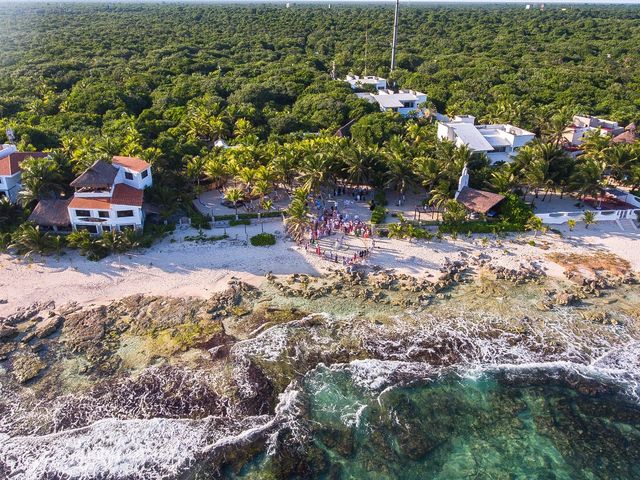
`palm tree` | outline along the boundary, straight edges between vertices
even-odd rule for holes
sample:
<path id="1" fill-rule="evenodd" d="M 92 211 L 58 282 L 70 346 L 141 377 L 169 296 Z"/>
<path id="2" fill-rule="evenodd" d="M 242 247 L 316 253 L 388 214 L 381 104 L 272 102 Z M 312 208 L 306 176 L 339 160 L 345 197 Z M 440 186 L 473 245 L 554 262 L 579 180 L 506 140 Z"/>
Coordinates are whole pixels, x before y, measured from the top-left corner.
<path id="1" fill-rule="evenodd" d="M 589 156 L 583 155 L 580 162 L 577 166 L 574 175 L 572 176 L 571 183 L 573 190 L 578 192 L 581 198 L 591 195 L 595 198 L 599 197 L 603 189 L 603 184 L 604 164 Z"/>
<path id="2" fill-rule="evenodd" d="M 268 199 L 263 201 L 262 200 L 261 207 L 265 214 L 266 213 L 270 212 L 273 208 L 273 202 Z M 264 218 L 265 217 L 261 216 L 261 220 L 260 225 L 261 223 L 261 230 L 263 234 L 264 232 Z"/>
<path id="3" fill-rule="evenodd" d="M 204 169 L 204 175 L 213 182 L 214 186 L 218 187 L 224 183 L 228 175 L 227 168 L 221 156 L 215 155 L 207 156 L 207 160 Z"/>
<path id="4" fill-rule="evenodd" d="M 207 124 L 207 129 L 210 140 L 216 140 L 223 139 L 228 136 L 229 132 L 229 128 L 226 122 L 226 119 L 221 115 L 216 116 L 211 116 Z"/>
<path id="5" fill-rule="evenodd" d="M 21 179 L 22 185 L 22 189 L 19 193 L 19 197 L 22 204 L 26 206 L 33 202 L 46 197 L 50 197 L 64 189 L 62 183 L 63 179 L 56 162 L 52 159 L 47 157 L 41 158 L 37 158 L 29 157 L 21 163 L 22 175 Z"/>
<path id="6" fill-rule="evenodd" d="M 585 224 L 585 228 L 588 228 L 590 224 L 591 225 L 596 223 L 595 215 L 594 212 L 588 210 L 584 212 L 583 216 L 583 220 Z"/>
<path id="7" fill-rule="evenodd" d="M 301 179 L 304 188 L 310 192 L 317 193 L 322 197 L 321 188 L 327 182 L 330 177 L 330 169 L 327 157 L 323 152 L 319 152 L 306 157 L 301 167 Z"/>
<path id="8" fill-rule="evenodd" d="M 633 164 L 638 162 L 638 158 L 634 156 L 632 148 L 628 145 L 624 144 L 617 144 L 609 148 L 605 153 L 605 160 L 611 172 L 611 176 L 619 181 L 624 181 L 627 176 L 628 176 L 630 168 Z"/>
<path id="9" fill-rule="evenodd" d="M 131 243 L 125 233 L 111 230 L 110 232 L 104 232 L 98 241 L 100 245 L 112 254 L 117 254 L 118 258 L 118 268 L 121 269 L 121 254 L 125 252 L 131 248 Z"/>
<path id="10" fill-rule="evenodd" d="M 309 208 L 307 203 L 307 199 L 309 192 L 308 188 L 303 187 L 295 190 L 293 196 L 286 213 L 285 225 L 288 232 L 292 239 L 298 243 L 301 242 L 310 224 L 309 217 Z"/>
<path id="11" fill-rule="evenodd" d="M 282 150 L 281 150 L 274 156 L 271 164 L 273 167 L 275 176 L 281 180 L 286 188 L 291 189 L 295 178 L 295 174 L 298 168 L 298 159 L 297 152 L 294 151 L 291 145 L 285 144 Z"/>
<path id="12" fill-rule="evenodd" d="M 355 145 L 350 145 L 345 151 L 345 156 L 343 157 L 344 167 L 344 174 L 350 183 L 357 185 L 362 185 L 368 183 L 370 179 L 373 166 L 373 149 L 363 145 L 357 144 Z"/>
<path id="13" fill-rule="evenodd" d="M 583 137 L 583 141 L 581 148 L 584 152 L 585 155 L 600 161 L 605 161 L 607 152 L 611 145 L 611 140 L 609 136 L 603 135 L 599 129 L 592 131 L 586 132 Z"/>
<path id="14" fill-rule="evenodd" d="M 537 237 L 538 232 L 542 231 L 544 229 L 544 225 L 542 221 L 538 216 L 532 215 L 528 220 L 525 226 L 525 229 L 534 231 L 534 237 Z"/>
<path id="15" fill-rule="evenodd" d="M 428 193 L 431 191 L 441 175 L 441 167 L 437 159 L 428 156 L 426 157 L 419 157 L 414 159 L 413 173 L 420 179 L 422 185 Z"/>
<path id="16" fill-rule="evenodd" d="M 548 173 L 548 163 L 542 158 L 535 156 L 525 167 L 523 173 L 523 177 L 528 189 L 534 191 L 534 196 L 532 202 L 538 197 L 539 189 L 547 185 Z"/>
<path id="17" fill-rule="evenodd" d="M 466 209 L 463 204 L 453 199 L 449 199 L 445 204 L 445 209 L 443 215 L 443 221 L 450 224 L 454 225 L 458 225 L 462 223 L 466 219 L 467 213 Z"/>
<path id="18" fill-rule="evenodd" d="M 250 121 L 244 118 L 240 118 L 235 122 L 234 129 L 234 136 L 238 138 L 243 138 L 253 134 L 254 128 Z"/>
<path id="19" fill-rule="evenodd" d="M 198 156 L 190 157 L 188 158 L 186 163 L 185 170 L 186 175 L 193 181 L 195 181 L 197 189 L 199 189 L 201 179 L 205 171 L 208 161 L 207 156 L 196 155 Z"/>
<path id="20" fill-rule="evenodd" d="M 517 179 L 511 168 L 507 164 L 504 167 L 498 168 L 491 173 L 491 177 L 489 184 L 496 192 L 504 194 L 513 191 L 513 190 L 517 184 Z"/>
<path id="21" fill-rule="evenodd" d="M 442 211 L 445 205 L 451 198 L 450 185 L 448 181 L 441 181 L 430 193 L 430 197 L 428 202 L 435 210 Z"/>
<path id="22" fill-rule="evenodd" d="M 4 230 L 8 230 L 11 226 L 18 225 L 21 221 L 23 217 L 22 213 L 23 213 L 22 209 L 18 205 L 12 204 L 8 197 L 4 196 L 0 198 L 0 233 Z"/>
<path id="23" fill-rule="evenodd" d="M 224 195 L 225 199 L 233 204 L 235 211 L 235 217 L 238 221 L 238 203 L 242 200 L 244 196 L 244 191 L 236 187 L 232 187 L 225 190 Z"/>
<path id="24" fill-rule="evenodd" d="M 548 120 L 542 128 L 542 138 L 546 141 L 556 146 L 560 145 L 563 139 L 563 135 L 568 125 L 568 121 L 564 118 L 560 116 L 554 116 Z"/>
<path id="25" fill-rule="evenodd" d="M 25 223 L 16 230 L 12 236 L 12 241 L 8 248 L 14 249 L 20 254 L 29 257 L 35 254 L 43 254 L 50 253 L 54 247 L 52 240 L 53 236 L 50 232 L 42 232 L 39 227 L 29 223 Z"/>
<path id="26" fill-rule="evenodd" d="M 259 202 L 259 208 L 263 208 L 265 202 L 265 198 L 271 190 L 271 185 L 267 181 L 263 180 L 258 180 L 253 187 L 252 192 L 251 190 L 252 195 L 259 197 L 260 201 Z M 261 217 L 260 212 L 258 217 Z"/>
<path id="27" fill-rule="evenodd" d="M 251 192 L 257 176 L 257 172 L 256 169 L 249 167 L 242 167 L 236 175 L 236 180 L 242 183 L 246 192 Z"/>

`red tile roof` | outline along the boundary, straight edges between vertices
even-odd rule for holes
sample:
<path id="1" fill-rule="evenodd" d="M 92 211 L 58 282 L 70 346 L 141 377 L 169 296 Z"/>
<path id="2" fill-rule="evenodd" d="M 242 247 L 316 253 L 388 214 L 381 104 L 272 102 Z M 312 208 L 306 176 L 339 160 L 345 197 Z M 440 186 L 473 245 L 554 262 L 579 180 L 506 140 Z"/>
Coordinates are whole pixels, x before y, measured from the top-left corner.
<path id="1" fill-rule="evenodd" d="M 31 157 L 42 158 L 48 156 L 48 154 L 40 152 L 16 152 L 11 154 L 0 159 L 0 176 L 11 176 L 17 173 L 21 170 L 20 165 L 25 159 Z"/>
<path id="2" fill-rule="evenodd" d="M 122 166 L 129 169 L 137 172 L 141 172 L 145 170 L 150 167 L 149 163 L 139 158 L 133 157 L 114 156 L 111 162 L 115 165 Z"/>
<path id="3" fill-rule="evenodd" d="M 475 189 L 468 187 L 464 187 L 456 199 L 468 209 L 472 211 L 484 214 L 488 212 L 505 198 L 503 195 Z"/>
<path id="4" fill-rule="evenodd" d="M 111 205 L 111 199 L 108 197 L 90 198 L 74 196 L 69 205 L 69 208 L 80 209 L 90 209 L 105 210 L 109 210 Z"/>
<path id="5" fill-rule="evenodd" d="M 139 189 L 134 188 L 123 183 L 120 183 L 115 186 L 111 201 L 112 204 L 121 205 L 128 205 L 142 207 L 144 191 Z"/>
<path id="6" fill-rule="evenodd" d="M 87 209 L 106 210 L 110 209 L 111 205 L 120 205 L 142 207 L 144 194 L 143 190 L 136 189 L 125 184 L 121 183 L 115 186 L 113 193 L 111 197 L 94 197 L 90 198 L 84 197 L 74 196 L 69 205 L 70 208 L 79 209 Z"/>
<path id="7" fill-rule="evenodd" d="M 633 144 L 638 141 L 638 137 L 636 134 L 635 130 L 626 130 L 626 131 L 617 136 L 613 138 L 612 143 L 620 143 Z"/>

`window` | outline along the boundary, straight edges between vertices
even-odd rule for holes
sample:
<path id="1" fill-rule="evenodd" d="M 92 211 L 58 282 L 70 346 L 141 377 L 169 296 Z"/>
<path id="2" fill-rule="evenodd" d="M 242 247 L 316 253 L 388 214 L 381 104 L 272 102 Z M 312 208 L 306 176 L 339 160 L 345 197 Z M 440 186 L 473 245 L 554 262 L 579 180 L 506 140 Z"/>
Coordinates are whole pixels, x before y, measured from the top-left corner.
<path id="1" fill-rule="evenodd" d="M 77 217 L 90 217 L 91 215 L 90 211 L 88 210 L 75 210 L 75 213 Z"/>
<path id="2" fill-rule="evenodd" d="M 141 174 L 141 176 L 143 179 L 147 177 L 149 173 L 148 170 L 144 170 Z"/>
<path id="3" fill-rule="evenodd" d="M 93 234 L 97 234 L 98 233 L 97 226 L 93 225 L 78 225 L 77 228 L 77 230 L 86 230 Z"/>
<path id="4" fill-rule="evenodd" d="M 98 211 L 98 214 L 99 218 L 110 218 L 110 212 L 108 211 Z"/>
<path id="5" fill-rule="evenodd" d="M 133 174 L 129 172 L 125 172 L 125 178 L 128 180 L 133 180 L 134 178 Z"/>
<path id="6" fill-rule="evenodd" d="M 121 225 L 120 227 L 120 231 L 133 230 L 135 230 L 135 226 L 133 225 Z"/>
<path id="7" fill-rule="evenodd" d="M 121 211 L 117 211 L 117 217 L 120 218 L 133 217 L 134 215 L 134 214 L 133 210 L 125 210 Z"/>
<path id="8" fill-rule="evenodd" d="M 111 227 L 106 225 L 102 226 L 103 233 L 104 232 L 109 232 L 111 231 Z"/>

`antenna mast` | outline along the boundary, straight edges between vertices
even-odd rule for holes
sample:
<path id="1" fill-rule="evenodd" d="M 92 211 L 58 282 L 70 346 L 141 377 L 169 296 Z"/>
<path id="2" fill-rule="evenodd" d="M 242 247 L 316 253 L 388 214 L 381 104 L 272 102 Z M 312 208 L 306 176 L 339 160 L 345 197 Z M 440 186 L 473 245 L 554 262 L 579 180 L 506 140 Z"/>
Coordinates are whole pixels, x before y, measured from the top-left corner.
<path id="1" fill-rule="evenodd" d="M 364 76 L 367 76 L 367 57 L 368 37 L 368 22 L 367 25 L 365 33 L 365 40 L 364 59 Z"/>
<path id="2" fill-rule="evenodd" d="M 398 31 L 399 11 L 399 0 L 396 0 L 395 13 L 394 17 L 393 40 L 392 44 L 391 61 L 391 66 L 390 71 L 393 72 L 396 66 L 396 58 L 397 36 Z"/>

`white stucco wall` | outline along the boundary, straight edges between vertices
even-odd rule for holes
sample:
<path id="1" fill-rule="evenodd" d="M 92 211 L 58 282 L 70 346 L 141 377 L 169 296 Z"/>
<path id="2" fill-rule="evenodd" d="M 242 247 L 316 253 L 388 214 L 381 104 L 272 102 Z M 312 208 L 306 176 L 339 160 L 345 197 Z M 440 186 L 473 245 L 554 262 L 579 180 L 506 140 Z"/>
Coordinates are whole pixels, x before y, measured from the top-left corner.
<path id="1" fill-rule="evenodd" d="M 141 208 L 136 206 L 116 205 L 111 205 L 111 209 L 86 209 L 68 208 L 70 221 L 75 231 L 79 225 L 92 225 L 97 226 L 99 233 L 105 224 L 113 229 L 118 227 L 132 225 L 136 228 L 142 228 L 144 221 L 144 215 Z M 117 211 L 126 211 L 129 210 L 133 211 L 133 217 L 117 217 Z M 76 214 L 76 210 L 87 210 L 91 213 L 89 217 L 80 217 Z M 100 218 L 98 211 L 109 211 L 109 218 Z M 100 222 L 95 222 L 83 220 L 83 218 L 87 218 L 100 219 Z"/>

